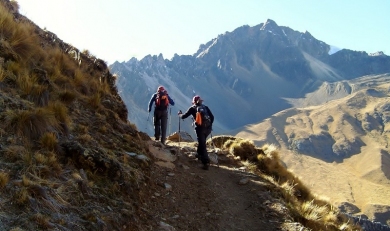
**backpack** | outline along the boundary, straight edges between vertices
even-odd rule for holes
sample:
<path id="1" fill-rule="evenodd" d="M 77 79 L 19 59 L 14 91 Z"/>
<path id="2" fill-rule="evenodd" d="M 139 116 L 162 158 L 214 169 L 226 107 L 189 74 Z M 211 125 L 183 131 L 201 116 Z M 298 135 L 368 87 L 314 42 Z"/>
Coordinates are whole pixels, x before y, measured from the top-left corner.
<path id="1" fill-rule="evenodd" d="M 195 122 L 197 126 L 200 126 L 204 128 L 211 128 L 212 124 L 211 118 L 206 107 L 203 105 L 201 105 L 196 107 L 196 117 Z"/>
<path id="2" fill-rule="evenodd" d="M 157 92 L 157 96 L 155 100 L 155 103 L 156 109 L 160 110 L 164 110 L 168 108 L 169 101 L 168 98 L 168 94 L 165 92 Z"/>

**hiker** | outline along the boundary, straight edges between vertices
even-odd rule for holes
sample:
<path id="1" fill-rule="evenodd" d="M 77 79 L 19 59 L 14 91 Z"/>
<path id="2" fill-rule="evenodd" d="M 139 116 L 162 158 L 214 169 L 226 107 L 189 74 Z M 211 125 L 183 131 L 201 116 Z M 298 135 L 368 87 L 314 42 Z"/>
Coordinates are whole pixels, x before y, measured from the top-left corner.
<path id="1" fill-rule="evenodd" d="M 208 171 L 208 166 L 210 162 L 207 151 L 206 146 L 206 142 L 207 136 L 211 133 L 212 129 L 212 124 L 214 121 L 214 117 L 211 111 L 207 106 L 203 104 L 203 100 L 197 95 L 193 97 L 192 104 L 193 104 L 183 115 L 180 110 L 178 114 L 181 119 L 184 119 L 192 115 L 194 122 L 195 130 L 197 137 L 198 142 L 197 153 L 197 158 L 200 159 L 203 165 L 202 168 Z"/>
<path id="2" fill-rule="evenodd" d="M 153 103 L 155 104 L 154 115 L 153 126 L 154 124 L 154 132 L 155 139 L 156 141 L 160 140 L 160 134 L 161 136 L 161 143 L 165 145 L 166 137 L 166 133 L 168 117 L 168 108 L 169 104 L 174 105 L 174 101 L 171 99 L 166 90 L 163 86 L 159 86 L 156 93 L 153 94 L 149 102 L 148 108 L 148 112 L 150 113 Z"/>

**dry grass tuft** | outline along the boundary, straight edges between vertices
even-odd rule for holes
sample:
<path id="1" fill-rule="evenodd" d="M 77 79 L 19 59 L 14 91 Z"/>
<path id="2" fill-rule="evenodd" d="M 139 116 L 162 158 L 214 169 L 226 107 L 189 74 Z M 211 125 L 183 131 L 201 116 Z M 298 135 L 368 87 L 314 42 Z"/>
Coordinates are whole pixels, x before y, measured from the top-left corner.
<path id="1" fill-rule="evenodd" d="M 3 51 L 3 56 L 7 59 L 22 61 L 29 60 L 39 48 L 34 44 L 38 44 L 36 34 L 34 33 L 34 29 L 33 25 L 25 23 L 19 23 L 15 21 L 12 14 L 0 4 L 0 33 L 4 39 L 0 40 Z"/>
<path id="2" fill-rule="evenodd" d="M 20 7 L 18 2 L 16 1 L 18 0 L 10 0 L 10 3 L 12 7 L 12 11 L 14 12 L 18 12 Z"/>
<path id="3" fill-rule="evenodd" d="M 5 112 L 6 127 L 13 130 L 19 135 L 30 140 L 36 140 L 40 138 L 44 133 L 49 132 L 57 132 L 61 129 L 54 113 L 46 108 L 37 108 L 32 110 L 9 110 Z"/>
<path id="4" fill-rule="evenodd" d="M 62 166 L 58 160 L 57 157 L 56 153 L 50 152 L 49 153 L 45 153 L 47 160 L 46 164 L 52 171 L 50 172 L 56 174 L 54 175 L 59 175 L 62 171 Z"/>
<path id="5" fill-rule="evenodd" d="M 90 90 L 91 89 L 90 84 L 91 84 L 88 80 L 88 79 L 85 74 L 81 70 L 77 69 L 75 72 L 74 77 L 74 82 L 75 87 L 80 93 L 84 95 L 88 95 L 91 93 Z"/>
<path id="6" fill-rule="evenodd" d="M 3 82 L 4 81 L 6 77 L 6 73 L 4 69 L 3 69 L 1 65 L 0 66 L 0 82 Z"/>
<path id="7" fill-rule="evenodd" d="M 90 106 L 92 106 L 92 107 L 97 109 L 98 108 L 101 106 L 101 94 L 98 92 L 93 94 L 89 97 L 88 101 Z"/>
<path id="8" fill-rule="evenodd" d="M 251 160 L 255 157 L 257 156 L 258 152 L 253 142 L 253 141 L 241 139 L 233 141 L 231 140 L 227 141 L 229 142 L 229 152 L 232 154 L 241 158 L 241 160 Z"/>
<path id="9" fill-rule="evenodd" d="M 16 145 L 9 145 L 11 146 L 7 146 L 4 150 L 3 155 L 4 156 L 6 160 L 14 162 L 20 159 L 28 152 L 26 148 L 22 146 Z"/>
<path id="10" fill-rule="evenodd" d="M 18 189 L 14 195 L 13 196 L 14 201 L 19 205 L 26 205 L 28 203 L 29 199 L 29 195 L 28 191 L 26 187 L 21 187 L 23 188 Z"/>
<path id="11" fill-rule="evenodd" d="M 38 164 L 46 164 L 48 160 L 46 156 L 41 153 L 35 153 L 34 156 L 34 158 Z"/>
<path id="12" fill-rule="evenodd" d="M 216 147 L 219 148 L 230 148 L 226 145 L 227 141 L 231 140 L 233 141 L 238 139 L 237 137 L 231 136 L 222 135 L 220 136 L 213 136 L 212 141 L 210 137 L 207 141 L 208 146 L 209 145 L 213 144 L 210 142 L 213 142 Z"/>
<path id="13" fill-rule="evenodd" d="M 61 92 L 60 92 L 58 97 L 60 101 L 66 104 L 70 104 L 71 103 L 77 98 L 77 94 L 75 92 L 66 90 Z"/>
<path id="14" fill-rule="evenodd" d="M 53 133 L 47 132 L 42 135 L 39 141 L 42 147 L 48 150 L 53 151 L 58 149 L 58 141 L 57 136 Z"/>
<path id="15" fill-rule="evenodd" d="M 8 184 L 9 180 L 9 174 L 5 172 L 0 172 L 0 189 L 2 189 Z"/>
<path id="16" fill-rule="evenodd" d="M 25 97 L 39 106 L 45 106 L 48 104 L 49 100 L 49 96 L 48 87 L 43 85 L 39 85 L 39 79 L 37 76 L 33 75 L 31 76 L 26 73 L 21 72 L 17 77 L 16 79 L 16 83 L 19 88 L 21 92 L 21 95 Z"/>
<path id="17" fill-rule="evenodd" d="M 87 134 L 82 134 L 84 135 L 79 136 L 77 140 L 81 143 L 87 143 L 92 141 L 93 139 L 91 135 Z"/>
<path id="18" fill-rule="evenodd" d="M 300 213 L 305 219 L 313 221 L 317 221 L 321 219 L 324 215 L 329 213 L 328 207 L 326 206 L 320 206 L 315 203 L 314 200 L 310 200 L 312 201 L 307 201 L 303 202 L 300 206 Z"/>

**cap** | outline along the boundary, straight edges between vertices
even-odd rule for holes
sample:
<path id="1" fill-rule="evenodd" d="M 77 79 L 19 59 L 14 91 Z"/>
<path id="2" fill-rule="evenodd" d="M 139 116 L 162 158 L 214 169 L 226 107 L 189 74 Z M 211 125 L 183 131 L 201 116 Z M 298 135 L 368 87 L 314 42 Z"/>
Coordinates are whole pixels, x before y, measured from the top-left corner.
<path id="1" fill-rule="evenodd" d="M 200 102 L 204 101 L 199 97 L 201 96 L 197 95 L 193 97 L 192 103 L 195 104 L 199 102 Z"/>
<path id="2" fill-rule="evenodd" d="M 161 92 L 165 90 L 163 86 L 159 86 L 157 90 L 159 92 Z"/>

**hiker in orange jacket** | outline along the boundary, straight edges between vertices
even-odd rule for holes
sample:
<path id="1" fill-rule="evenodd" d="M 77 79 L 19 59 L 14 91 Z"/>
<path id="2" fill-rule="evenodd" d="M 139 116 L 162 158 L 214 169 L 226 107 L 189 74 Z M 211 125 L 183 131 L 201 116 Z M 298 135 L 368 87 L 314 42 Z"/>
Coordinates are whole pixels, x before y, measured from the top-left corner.
<path id="1" fill-rule="evenodd" d="M 192 115 L 194 122 L 196 135 L 197 135 L 198 144 L 197 151 L 197 156 L 201 161 L 203 165 L 202 168 L 208 171 L 208 166 L 210 162 L 207 151 L 206 146 L 206 141 L 207 137 L 211 134 L 212 128 L 212 124 L 214 121 L 214 116 L 209 108 L 205 105 L 203 105 L 203 100 L 197 95 L 193 97 L 192 103 L 193 105 L 183 114 L 179 110 L 179 118 L 184 119 Z"/>

